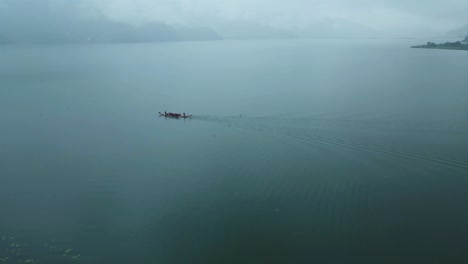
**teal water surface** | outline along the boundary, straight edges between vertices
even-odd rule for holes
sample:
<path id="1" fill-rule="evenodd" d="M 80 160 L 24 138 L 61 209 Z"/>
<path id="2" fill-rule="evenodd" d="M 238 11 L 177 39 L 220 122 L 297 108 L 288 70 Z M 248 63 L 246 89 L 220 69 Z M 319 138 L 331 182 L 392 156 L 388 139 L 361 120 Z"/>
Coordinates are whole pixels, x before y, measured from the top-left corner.
<path id="1" fill-rule="evenodd" d="M 409 49 L 417 40 L 277 40 L 273 41 L 234 41 L 146 44 L 43 46 L 0 46 L 0 261 L 7 263 L 218 263 L 463 263 L 468 257 L 468 88 L 468 53 L 461 51 Z M 158 117 L 158 111 L 190 112 L 194 117 L 185 121 Z"/>

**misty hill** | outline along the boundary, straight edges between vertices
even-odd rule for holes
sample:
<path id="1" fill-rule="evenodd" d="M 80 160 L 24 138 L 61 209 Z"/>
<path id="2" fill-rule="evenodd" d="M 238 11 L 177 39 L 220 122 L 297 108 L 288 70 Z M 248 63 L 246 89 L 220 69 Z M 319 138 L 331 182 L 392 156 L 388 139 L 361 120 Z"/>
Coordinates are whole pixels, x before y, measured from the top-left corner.
<path id="1" fill-rule="evenodd" d="M 222 38 L 219 34 L 212 29 L 211 28 L 199 27 L 191 27 L 180 25 L 175 25 L 177 26 L 173 26 L 177 33 L 178 38 L 183 41 L 188 40 L 196 40 L 200 41 L 205 40 L 221 40 Z"/>
<path id="2" fill-rule="evenodd" d="M 10 39 L 18 43 L 108 43 L 131 42 L 157 42 L 178 41 L 201 40 L 218 40 L 222 38 L 215 32 L 209 29 L 205 29 L 185 27 L 175 28 L 160 22 L 154 22 L 137 27 L 122 23 L 105 20 L 79 20 L 75 21 L 71 21 L 58 27 L 37 27 L 25 30 L 18 30 L 14 31 L 0 28 L 0 34 L 7 36 L 5 40 Z"/>
<path id="3" fill-rule="evenodd" d="M 151 23 L 143 25 L 142 26 L 133 28 L 133 34 L 128 36 L 124 39 L 117 40 L 113 42 L 157 42 L 174 41 L 178 41 L 182 38 L 178 34 L 176 30 L 172 27 L 166 24 L 158 22 L 151 22 Z"/>
<path id="4" fill-rule="evenodd" d="M 77 20 L 73 21 L 53 27 L 36 27 L 29 29 L 18 30 L 14 31 L 0 28 L 0 34 L 7 36 L 4 40 L 9 39 L 17 43 L 109 43 L 132 42 L 157 42 L 178 41 L 201 40 L 218 40 L 222 38 L 215 32 L 209 29 L 204 29 L 185 27 L 175 28 L 160 22 L 154 22 L 137 27 L 132 26 L 127 24 L 100 19 L 95 19 L 91 20 Z"/>
<path id="5" fill-rule="evenodd" d="M 161 22 L 153 22 L 137 27 L 124 23 L 112 21 L 108 19 L 99 12 L 77 12 L 78 8 L 74 2 L 63 2 L 63 5 L 58 8 L 51 5 L 46 5 L 37 1 L 26 0 L 22 1 L 8 1 L 8 5 L 0 9 L 0 36 L 2 36 L 1 42 L 30 43 L 104 43 L 127 42 L 154 42 L 198 40 L 217 40 L 221 38 L 217 33 L 209 29 L 205 29 L 186 27 L 180 27 L 176 28 Z"/>
<path id="6" fill-rule="evenodd" d="M 449 31 L 446 34 L 446 36 L 451 37 L 464 37 L 468 35 L 468 24 L 465 25 L 460 27 Z"/>
<path id="7" fill-rule="evenodd" d="M 363 38 L 376 37 L 377 33 L 373 30 L 362 25 L 345 20 L 326 19 L 304 27 L 298 28 L 296 32 L 302 37 L 309 38 Z"/>
<path id="8" fill-rule="evenodd" d="M 243 21 L 236 21 L 229 23 L 227 22 L 218 24 L 215 28 L 217 32 L 220 32 L 221 36 L 225 39 L 282 39 L 297 38 L 297 36 L 294 32 L 287 30 L 265 25 Z"/>

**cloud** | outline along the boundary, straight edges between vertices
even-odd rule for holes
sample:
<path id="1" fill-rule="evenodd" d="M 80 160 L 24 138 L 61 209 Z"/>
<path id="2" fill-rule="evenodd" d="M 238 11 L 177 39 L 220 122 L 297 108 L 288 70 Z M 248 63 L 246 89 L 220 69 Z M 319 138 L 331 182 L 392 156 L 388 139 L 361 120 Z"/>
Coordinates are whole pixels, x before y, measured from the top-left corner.
<path id="1" fill-rule="evenodd" d="M 452 0 L 428 0 L 424 1 L 412 0 L 298 0 L 281 1 L 277 0 L 137 0 L 88 0 L 97 6 L 107 15 L 114 19 L 134 23 L 142 23 L 149 20 L 160 20 L 171 23 L 203 23 L 221 21 L 246 20 L 257 21 L 270 25 L 287 24 L 291 26 L 302 25 L 326 18 L 333 18 L 346 19 L 378 29 L 398 29 L 411 27 L 420 28 L 430 27 L 436 30 L 446 30 L 452 27 L 466 22 L 468 10 L 468 1 Z"/>
<path id="2" fill-rule="evenodd" d="M 377 30 L 393 32 L 403 31 L 412 32 L 422 31 L 431 32 L 443 32 L 468 22 L 468 1 L 463 0 L 318 0 L 174 0 L 9 0 L 0 0 L 0 11 L 9 8 L 9 12 L 18 14 L 22 12 L 24 17 L 33 16 L 48 8 L 55 8 L 57 16 L 69 15 L 90 16 L 104 15 L 113 20 L 139 25 L 150 21 L 160 21 L 172 24 L 186 24 L 200 26 L 214 26 L 220 23 L 244 21 L 282 28 L 295 28 L 309 25 L 325 19 L 334 19 L 347 20 Z"/>

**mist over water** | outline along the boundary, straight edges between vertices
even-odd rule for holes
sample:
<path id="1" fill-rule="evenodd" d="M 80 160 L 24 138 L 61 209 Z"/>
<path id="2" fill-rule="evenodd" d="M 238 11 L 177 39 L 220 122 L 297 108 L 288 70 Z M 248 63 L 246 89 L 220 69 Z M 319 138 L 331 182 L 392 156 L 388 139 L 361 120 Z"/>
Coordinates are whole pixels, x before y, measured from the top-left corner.
<path id="1" fill-rule="evenodd" d="M 271 40 L 102 45 L 36 46 L 3 46 L 0 55 L 0 210 L 0 256 L 14 262 L 31 259 L 49 263 L 347 263 L 456 263 L 467 257 L 468 217 L 468 96 L 467 53 L 460 51 L 408 49 L 418 40 Z M 195 115 L 191 120 L 166 119 L 157 115 L 159 111 L 185 112 Z"/>

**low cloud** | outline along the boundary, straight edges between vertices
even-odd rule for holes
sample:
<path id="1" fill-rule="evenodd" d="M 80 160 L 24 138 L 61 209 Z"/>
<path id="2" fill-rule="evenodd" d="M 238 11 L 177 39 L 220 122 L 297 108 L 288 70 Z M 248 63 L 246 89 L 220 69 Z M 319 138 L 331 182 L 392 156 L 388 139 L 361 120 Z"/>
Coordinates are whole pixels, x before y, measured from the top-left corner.
<path id="1" fill-rule="evenodd" d="M 468 1 L 452 0 L 390 0 L 236 0 L 72 0 L 0 0 L 0 36 L 4 32 L 24 31 L 46 33 L 69 23 L 71 19 L 95 19 L 102 18 L 138 26 L 156 21 L 170 25 L 213 28 L 219 31 L 238 25 L 267 29 L 287 30 L 294 32 L 320 25 L 327 21 L 331 24 L 342 24 L 357 25 L 353 30 L 358 27 L 365 28 L 364 32 L 377 32 L 381 35 L 398 36 L 429 36 L 442 35 L 447 31 L 460 26 L 468 22 Z"/>

